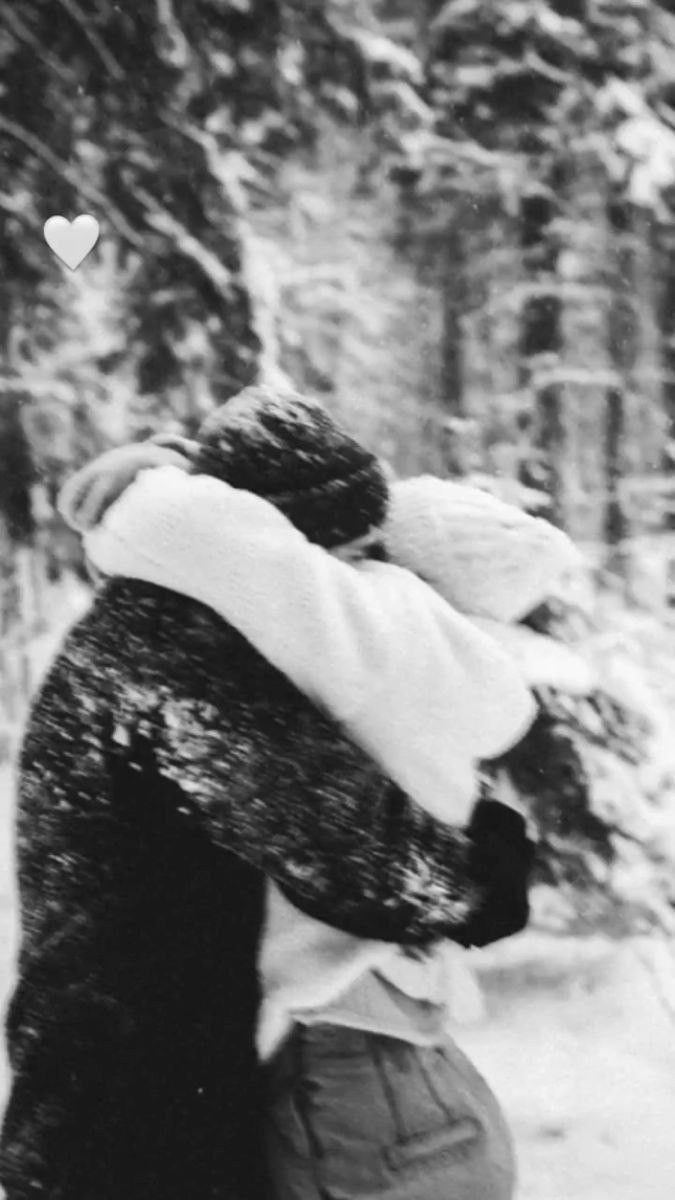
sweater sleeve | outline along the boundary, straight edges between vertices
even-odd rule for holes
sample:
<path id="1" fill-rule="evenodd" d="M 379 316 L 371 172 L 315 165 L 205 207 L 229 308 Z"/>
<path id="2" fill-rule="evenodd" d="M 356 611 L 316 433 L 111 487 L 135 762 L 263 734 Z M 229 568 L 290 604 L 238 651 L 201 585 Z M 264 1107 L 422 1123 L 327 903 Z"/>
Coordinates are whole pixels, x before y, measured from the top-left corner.
<path id="1" fill-rule="evenodd" d="M 466 830 L 444 824 L 416 806 L 376 768 L 370 759 L 297 691 L 281 681 L 288 690 L 282 695 L 253 686 L 237 715 L 229 711 L 226 727 L 219 727 L 218 704 L 173 693 L 154 714 L 150 743 L 158 771 L 188 797 L 212 838 L 275 880 L 291 901 L 309 915 L 358 936 L 412 945 L 446 937 L 464 945 L 480 945 L 523 928 L 528 916 L 527 887 L 533 851 L 522 818 L 502 805 L 479 803 Z"/>
<path id="2" fill-rule="evenodd" d="M 475 798 L 475 763 L 505 752 L 525 731 L 534 717 L 534 702 L 511 656 L 408 571 L 387 563 L 346 564 L 307 540 L 279 511 L 261 498 L 206 476 L 192 476 L 171 466 L 143 473 L 85 540 L 85 548 L 94 565 L 106 574 L 125 575 L 170 588 L 205 604 L 240 631 L 265 658 L 338 722 L 409 795 L 435 815 L 450 821 L 466 822 Z"/>

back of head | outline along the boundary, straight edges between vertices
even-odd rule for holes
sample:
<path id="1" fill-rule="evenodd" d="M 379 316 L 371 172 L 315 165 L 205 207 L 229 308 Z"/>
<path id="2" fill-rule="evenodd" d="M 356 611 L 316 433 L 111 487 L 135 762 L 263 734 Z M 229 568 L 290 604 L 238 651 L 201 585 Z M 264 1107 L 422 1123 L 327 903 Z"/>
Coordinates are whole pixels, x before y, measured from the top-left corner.
<path id="1" fill-rule="evenodd" d="M 310 540 L 329 549 L 364 538 L 383 524 L 388 506 L 388 486 L 380 461 L 342 428 L 319 403 L 290 390 L 283 392 L 264 387 L 249 387 L 209 415 L 198 432 L 194 470 L 220 478 L 231 485 L 260 495 L 280 509 Z"/>

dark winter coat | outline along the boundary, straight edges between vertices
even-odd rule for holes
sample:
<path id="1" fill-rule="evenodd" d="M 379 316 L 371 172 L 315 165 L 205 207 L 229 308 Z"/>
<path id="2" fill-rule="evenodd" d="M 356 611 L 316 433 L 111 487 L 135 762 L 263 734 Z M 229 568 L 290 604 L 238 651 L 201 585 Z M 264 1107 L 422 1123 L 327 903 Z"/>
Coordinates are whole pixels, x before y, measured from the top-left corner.
<path id="1" fill-rule="evenodd" d="M 18 980 L 7 1018 L 12 1084 L 0 1150 L 1 1177 L 9 1200 L 261 1200 L 264 1190 L 254 1032 L 259 998 L 256 959 L 262 919 L 265 875 L 275 878 L 292 901 L 308 913 L 357 934 L 416 946 L 441 936 L 479 945 L 522 928 L 527 916 L 526 884 L 532 849 L 519 816 L 495 803 L 481 803 L 468 834 L 441 825 L 412 805 L 338 729 L 230 627 L 197 603 L 150 585 L 118 579 L 107 584 L 67 639 L 32 708 L 21 756 L 17 841 L 22 930 Z"/>

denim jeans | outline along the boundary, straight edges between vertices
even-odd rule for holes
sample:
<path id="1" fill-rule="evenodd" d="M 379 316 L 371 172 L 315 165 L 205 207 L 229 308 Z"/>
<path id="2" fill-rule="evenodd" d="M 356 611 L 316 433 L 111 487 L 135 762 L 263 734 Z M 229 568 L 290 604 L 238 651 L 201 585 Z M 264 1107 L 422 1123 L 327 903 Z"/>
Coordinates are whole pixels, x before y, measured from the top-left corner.
<path id="1" fill-rule="evenodd" d="M 449 1040 L 439 1047 L 419 1047 L 387 1037 L 330 1025 L 297 1026 L 266 1069 L 266 1137 L 272 1200 L 367 1200 L 376 1197 L 386 1200 L 512 1200 L 516 1175 L 511 1137 L 500 1108 L 490 1088 L 463 1053 Z"/>

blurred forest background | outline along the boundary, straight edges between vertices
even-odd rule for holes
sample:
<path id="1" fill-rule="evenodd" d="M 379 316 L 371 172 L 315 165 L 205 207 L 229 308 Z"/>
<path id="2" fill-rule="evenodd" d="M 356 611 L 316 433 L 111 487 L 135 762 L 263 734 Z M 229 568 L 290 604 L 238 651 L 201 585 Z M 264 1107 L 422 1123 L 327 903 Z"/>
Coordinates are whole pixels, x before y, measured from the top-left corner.
<path id="1" fill-rule="evenodd" d="M 64 628 L 89 599 L 79 548 L 54 511 L 58 488 L 73 468 L 110 445 L 172 427 L 192 432 L 206 411 L 252 381 L 288 382 L 319 397 L 399 472 L 465 476 L 563 525 L 586 552 L 588 566 L 566 634 L 623 714 L 620 726 L 591 701 L 578 737 L 569 732 L 559 767 L 563 803 L 544 827 L 532 930 L 477 963 L 488 1019 L 465 1032 L 466 1043 L 506 1101 L 521 1146 L 524 1197 L 542 1200 L 667 1200 L 674 1176 L 675 1058 L 675 750 L 675 3 L 653 0 L 138 0 L 21 0 L 0 10 L 0 774 L 8 811 L 9 767 L 28 697 Z M 82 212 L 100 220 L 101 241 L 77 274 L 66 272 L 46 248 L 41 231 L 47 216 Z M 564 782 L 571 757 L 593 782 L 583 803 Z"/>

